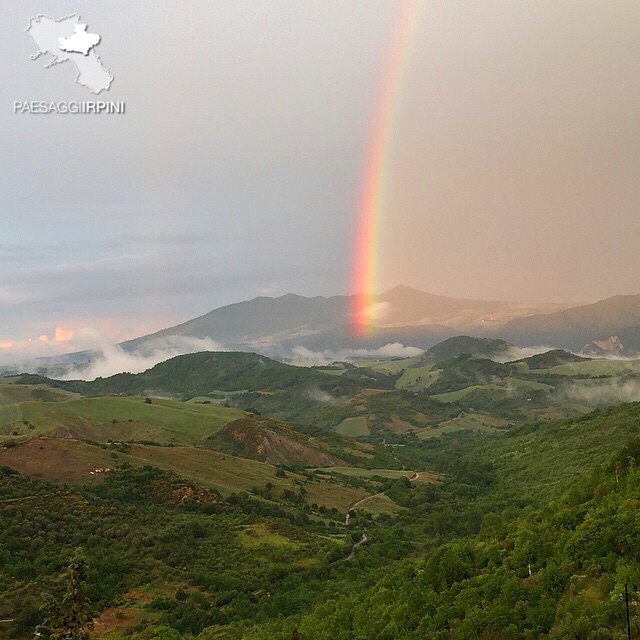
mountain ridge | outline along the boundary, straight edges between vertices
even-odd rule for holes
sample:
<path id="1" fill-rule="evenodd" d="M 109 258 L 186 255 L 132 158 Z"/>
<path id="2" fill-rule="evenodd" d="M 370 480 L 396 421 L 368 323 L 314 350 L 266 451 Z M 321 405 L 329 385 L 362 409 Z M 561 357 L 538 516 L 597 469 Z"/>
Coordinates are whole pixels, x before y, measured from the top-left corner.
<path id="1" fill-rule="evenodd" d="M 223 306 L 174 326 L 121 343 L 125 350 L 138 350 L 155 341 L 175 336 L 184 336 L 196 338 L 210 338 L 232 348 L 244 347 L 269 349 L 283 342 L 342 331 L 353 334 L 354 319 L 351 313 L 355 296 L 317 296 L 309 297 L 291 293 L 276 297 L 259 296 L 252 299 Z M 459 327 L 478 326 L 502 321 L 498 317 L 511 317 L 540 310 L 566 308 L 562 303 L 534 305 L 504 301 L 476 300 L 431 294 L 401 284 L 373 297 L 383 308 L 377 324 L 378 330 L 394 330 L 409 327 L 434 327 L 436 333 Z"/>
<path id="2" fill-rule="evenodd" d="M 556 340 L 555 346 L 578 350 L 588 343 L 595 340 L 604 340 L 617 335 L 625 346 L 636 351 L 640 350 L 640 293 L 631 295 L 615 295 L 592 304 L 575 307 L 549 314 L 538 314 L 523 318 L 515 319 L 505 324 L 501 331 L 501 337 L 525 344 L 548 344 L 547 340 Z"/>
<path id="3" fill-rule="evenodd" d="M 176 354 L 206 349 L 257 352 L 269 357 L 295 362 L 301 349 L 343 360 L 345 351 L 376 350 L 396 343 L 401 347 L 414 347 L 426 350 L 443 340 L 461 335 L 502 339 L 519 346 L 548 346 L 579 352 L 586 345 L 616 337 L 625 348 L 621 355 L 632 356 L 640 351 L 640 295 L 617 295 L 588 305 L 574 306 L 555 304 L 538 306 L 512 302 L 475 300 L 436 295 L 400 285 L 374 297 L 381 309 L 375 327 L 364 335 L 355 330 L 352 314 L 354 296 L 309 297 L 291 293 L 275 297 L 261 296 L 219 307 L 197 317 L 153 333 L 122 342 L 118 346 L 126 352 L 147 356 L 168 350 Z M 72 364 L 83 366 L 101 357 L 100 351 L 94 350 L 39 358 L 33 368 L 50 377 L 65 377 L 64 368 Z M 191 344 L 193 340 L 212 340 L 216 345 Z"/>

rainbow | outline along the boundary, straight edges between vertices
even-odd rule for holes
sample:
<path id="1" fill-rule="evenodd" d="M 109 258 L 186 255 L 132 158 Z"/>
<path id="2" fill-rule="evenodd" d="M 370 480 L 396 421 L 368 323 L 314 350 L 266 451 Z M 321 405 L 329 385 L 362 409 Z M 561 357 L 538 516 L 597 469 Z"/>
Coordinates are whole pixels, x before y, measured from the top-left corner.
<path id="1" fill-rule="evenodd" d="M 388 57 L 383 71 L 379 93 L 376 105 L 364 168 L 357 215 L 351 284 L 352 300 L 351 316 L 354 335 L 366 336 L 371 332 L 376 316 L 375 294 L 378 283 L 378 263 L 381 228 L 388 186 L 389 154 L 393 137 L 394 125 L 397 120 L 406 73 L 425 0 L 405 0 L 399 15 Z"/>

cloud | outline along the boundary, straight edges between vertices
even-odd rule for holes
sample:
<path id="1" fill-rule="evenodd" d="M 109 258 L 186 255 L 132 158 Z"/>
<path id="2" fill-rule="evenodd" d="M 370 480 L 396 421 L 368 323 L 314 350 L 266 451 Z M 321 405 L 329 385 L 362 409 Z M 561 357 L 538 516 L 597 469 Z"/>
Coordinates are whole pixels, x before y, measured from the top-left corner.
<path id="1" fill-rule="evenodd" d="M 640 380 L 636 379 L 634 380 L 619 380 L 608 382 L 595 382 L 591 381 L 577 382 L 567 386 L 563 390 L 565 396 L 569 400 L 587 404 L 591 406 L 605 406 L 628 402 L 633 402 L 640 401 Z"/>
<path id="2" fill-rule="evenodd" d="M 73 356 L 56 355 L 54 360 L 35 358 L 29 347 L 35 340 L 30 340 L 17 344 L 8 340 L 0 341 L 0 364 L 5 370 L 29 373 L 43 373 L 55 378 L 68 380 L 73 379 L 92 380 L 98 377 L 107 377 L 122 372 L 139 373 L 148 369 L 165 360 L 181 355 L 202 351 L 225 351 L 224 346 L 210 339 L 203 339 L 179 336 L 172 336 L 147 342 L 140 351 L 127 351 L 96 330 L 86 328 L 73 332 L 58 332 L 58 338 L 65 338 L 73 333 L 64 343 L 68 349 L 73 348 L 77 354 L 75 362 L 67 363 Z M 41 335 L 37 342 L 49 344 L 53 342 L 47 335 Z"/>
<path id="3" fill-rule="evenodd" d="M 222 345 L 210 339 L 204 339 L 176 336 L 155 340 L 146 344 L 143 353 L 126 351 L 118 345 L 112 343 L 102 335 L 89 330 L 83 330 L 78 336 L 90 350 L 96 354 L 87 365 L 78 365 L 70 366 L 59 378 L 68 380 L 72 379 L 93 380 L 98 377 L 106 377 L 119 373 L 139 373 L 147 370 L 159 363 L 177 356 L 202 351 L 225 351 Z"/>
<path id="4" fill-rule="evenodd" d="M 0 304 L 5 305 L 18 305 L 28 300 L 30 296 L 25 290 L 20 290 L 15 287 L 0 287 Z"/>
<path id="5" fill-rule="evenodd" d="M 337 401 L 332 395 L 325 391 L 317 388 L 313 388 L 307 391 L 307 395 L 310 399 L 318 402 L 331 404 Z"/>
<path id="6" fill-rule="evenodd" d="M 517 346 L 513 346 L 504 352 L 493 357 L 491 359 L 499 363 L 511 362 L 551 351 L 557 349 L 558 347 L 547 345 L 539 345 L 537 346 L 523 347 Z"/>
<path id="7" fill-rule="evenodd" d="M 365 358 L 378 358 L 382 359 L 410 357 L 422 354 L 423 350 L 416 347 L 405 346 L 400 343 L 397 342 L 393 343 L 389 343 L 379 348 L 373 349 L 350 349 L 314 351 L 302 346 L 294 347 L 291 352 L 291 356 L 282 358 L 300 366 L 308 366 L 328 364 L 335 361 L 350 361 Z"/>
<path id="8" fill-rule="evenodd" d="M 54 340 L 57 342 L 67 342 L 73 339 L 75 334 L 74 331 L 62 328 L 63 327 L 55 327 L 55 335 Z M 40 336 L 40 340 L 45 341 L 41 339 L 44 336 Z"/>

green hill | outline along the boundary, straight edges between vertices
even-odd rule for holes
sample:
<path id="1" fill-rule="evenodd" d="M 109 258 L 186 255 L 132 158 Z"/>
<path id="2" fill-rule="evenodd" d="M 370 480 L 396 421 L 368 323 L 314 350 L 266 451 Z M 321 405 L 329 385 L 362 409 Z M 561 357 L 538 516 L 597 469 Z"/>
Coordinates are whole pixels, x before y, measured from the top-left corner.
<path id="1" fill-rule="evenodd" d="M 561 365 L 587 361 L 590 359 L 579 356 L 567 351 L 559 349 L 555 349 L 519 360 L 518 362 L 524 362 L 530 370 L 547 369 Z"/>
<path id="2" fill-rule="evenodd" d="M 186 399 L 198 396 L 205 396 L 219 390 L 227 392 L 248 391 L 270 392 L 285 389 L 290 390 L 315 387 L 319 389 L 354 389 L 357 383 L 330 377 L 317 370 L 285 364 L 258 354 L 239 352 L 200 352 L 171 358 L 140 374 L 121 373 L 107 378 L 99 378 L 91 382 L 75 381 L 54 381 L 31 375 L 20 375 L 19 381 L 26 384 L 42 383 L 86 395 L 126 394 L 131 395 L 168 395 Z"/>
<path id="3" fill-rule="evenodd" d="M 183 444 L 197 443 L 220 429 L 226 424 L 244 415 L 241 411 L 214 404 L 206 405 L 186 404 L 171 400 L 155 399 L 150 404 L 140 397 L 118 396 L 102 397 L 72 397 L 63 401 L 36 402 L 32 401 L 0 405 L 0 439 L 4 436 L 20 438 L 49 435 L 65 438 L 105 441 L 109 439 L 116 441 L 150 441 L 166 444 L 174 443 Z"/>
<path id="4" fill-rule="evenodd" d="M 350 421 L 366 422 L 367 430 L 348 440 L 328 432 L 306 433 L 275 419 L 203 401 L 190 402 L 123 395 L 76 396 L 68 392 L 6 380 L 0 384 L 26 391 L 5 390 L 0 412 L 2 428 L 21 431 L 3 436 L 0 463 L 25 475 L 0 470 L 0 601 L 1 618 L 19 621 L 6 629 L 16 638 L 31 636 L 46 589 L 54 589 L 74 547 L 82 546 L 89 562 L 89 593 L 97 613 L 96 638 L 143 640 L 159 637 L 240 640 L 342 638 L 409 640 L 427 637 L 457 639 L 575 637 L 616 639 L 620 626 L 616 603 L 622 576 L 640 576 L 640 560 L 635 549 L 635 506 L 640 496 L 634 439 L 640 435 L 640 403 L 594 412 L 580 419 L 531 422 L 518 427 L 482 411 L 461 411 L 454 396 L 442 403 L 429 397 L 430 389 L 357 388 L 354 394 L 317 400 L 335 417 L 348 409 Z M 495 392 L 516 406 L 549 408 L 551 384 L 518 378 L 518 366 L 466 355 L 439 362 L 437 386 L 444 382 L 467 403 Z M 248 393 L 273 407 L 301 398 L 311 379 L 301 374 L 298 396 L 276 386 Z M 202 354 L 195 354 L 204 376 L 216 370 L 215 392 L 232 391 L 232 381 Z M 371 362 L 366 367 L 393 380 L 426 366 L 420 357 L 387 371 Z M 247 358 L 243 384 L 270 384 L 257 382 L 256 360 Z M 342 378 L 317 370 L 307 370 L 332 386 Z M 160 367 L 145 380 L 161 381 L 168 372 Z M 54 394 L 36 401 L 31 395 L 37 388 Z M 537 392 L 545 399 L 527 402 Z M 285 377 L 290 369 L 272 368 Z"/>
<path id="5" fill-rule="evenodd" d="M 439 367 L 442 371 L 437 381 L 428 388 L 430 393 L 441 393 L 447 391 L 451 391 L 471 385 L 488 384 L 510 376 L 512 372 L 512 365 L 504 364 L 483 358 L 477 358 L 465 354 L 440 363 Z"/>
<path id="6" fill-rule="evenodd" d="M 490 358 L 501 355 L 514 346 L 504 340 L 489 338 L 482 338 L 466 336 L 458 336 L 447 339 L 441 342 L 427 350 L 426 354 L 428 359 L 432 361 L 438 362 L 466 354 L 481 357 Z"/>

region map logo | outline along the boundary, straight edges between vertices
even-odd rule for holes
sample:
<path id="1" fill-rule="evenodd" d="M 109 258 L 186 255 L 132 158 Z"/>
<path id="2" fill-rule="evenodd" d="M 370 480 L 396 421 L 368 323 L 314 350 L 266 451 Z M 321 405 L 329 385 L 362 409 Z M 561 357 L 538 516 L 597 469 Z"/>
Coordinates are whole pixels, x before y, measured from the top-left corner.
<path id="1" fill-rule="evenodd" d="M 101 35 L 87 32 L 87 24 L 80 23 L 80 16 L 72 14 L 57 20 L 41 14 L 30 20 L 27 32 L 33 40 L 37 48 L 37 53 L 31 56 L 32 61 L 47 55 L 51 56 L 44 67 L 49 68 L 54 65 L 70 62 L 74 64 L 77 71 L 76 82 L 85 87 L 94 94 L 98 94 L 109 89 L 114 78 L 103 66 L 94 49 L 101 42 Z"/>
<path id="2" fill-rule="evenodd" d="M 101 42 L 101 35 L 91 31 L 78 14 L 73 13 L 58 19 L 41 14 L 30 19 L 26 31 L 35 45 L 37 51 L 30 57 L 32 61 L 42 60 L 46 69 L 66 63 L 70 70 L 75 69 L 75 82 L 95 95 L 108 91 L 115 77 L 103 65 L 95 50 Z M 13 113 L 44 114 L 54 113 L 59 114 L 125 113 L 125 103 L 102 100 L 76 101 L 23 100 L 14 102 Z"/>

